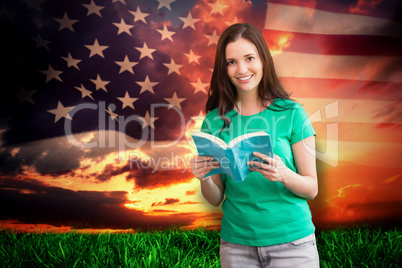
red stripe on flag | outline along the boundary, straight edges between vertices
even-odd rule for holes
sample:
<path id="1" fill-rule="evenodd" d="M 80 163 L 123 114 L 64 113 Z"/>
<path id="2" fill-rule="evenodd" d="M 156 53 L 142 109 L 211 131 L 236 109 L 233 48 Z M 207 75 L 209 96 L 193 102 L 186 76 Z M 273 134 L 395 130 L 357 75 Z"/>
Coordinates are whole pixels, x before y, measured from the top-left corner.
<path id="1" fill-rule="evenodd" d="M 402 101 L 402 96 L 400 93 L 402 89 L 402 83 L 390 82 L 370 81 L 354 80 L 332 79 L 306 78 L 285 77 L 281 77 L 280 80 L 282 84 L 287 91 L 292 93 L 292 98 L 328 98 L 357 99 L 364 100 L 362 99 L 377 100 Z"/>
<path id="2" fill-rule="evenodd" d="M 382 5 L 370 3 L 372 1 L 367 1 L 361 5 L 358 4 L 359 1 L 352 2 L 348 4 L 342 1 L 327 1 L 305 0 L 269 0 L 269 4 L 270 3 L 282 4 L 309 8 L 331 12 L 345 14 L 351 14 L 371 16 L 380 18 L 389 19 L 399 21 L 402 19 L 398 15 L 398 5 L 393 1 L 380 1 Z"/>
<path id="3" fill-rule="evenodd" d="M 334 55 L 374 56 L 402 56 L 402 38 L 381 36 L 353 35 L 329 35 L 301 33 L 264 29 L 263 34 L 264 37 L 270 50 L 274 51 L 276 50 L 283 51 L 307 53 L 313 54 Z"/>

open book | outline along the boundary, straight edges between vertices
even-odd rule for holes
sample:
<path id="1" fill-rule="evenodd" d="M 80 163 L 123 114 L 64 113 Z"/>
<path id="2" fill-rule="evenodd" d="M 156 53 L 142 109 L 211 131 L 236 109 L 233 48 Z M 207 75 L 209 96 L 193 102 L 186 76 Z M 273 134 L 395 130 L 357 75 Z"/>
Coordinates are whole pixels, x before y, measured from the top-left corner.
<path id="1" fill-rule="evenodd" d="M 220 167 L 209 172 L 205 177 L 216 174 L 224 173 L 232 177 L 237 182 L 243 181 L 251 171 L 248 169 L 252 166 L 247 165 L 247 161 L 257 161 L 267 163 L 260 158 L 253 155 L 252 152 L 258 152 L 273 157 L 273 153 L 270 136 L 267 132 L 260 131 L 242 135 L 234 139 L 228 144 L 227 144 L 221 139 L 212 135 L 202 132 L 194 132 L 192 136 L 200 156 L 211 156 L 220 163 Z"/>

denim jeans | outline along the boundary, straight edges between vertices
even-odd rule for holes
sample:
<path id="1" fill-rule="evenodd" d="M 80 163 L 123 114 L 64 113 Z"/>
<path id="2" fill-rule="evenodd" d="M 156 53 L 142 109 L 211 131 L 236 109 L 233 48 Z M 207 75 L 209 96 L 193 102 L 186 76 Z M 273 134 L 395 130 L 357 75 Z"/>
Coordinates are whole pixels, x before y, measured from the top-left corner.
<path id="1" fill-rule="evenodd" d="M 238 267 L 240 268 L 257 267 L 281 267 L 304 268 L 319 268 L 319 258 L 316 243 L 315 235 L 314 233 L 306 237 L 287 243 L 269 246 L 255 247 L 257 246 L 248 246 L 230 243 L 221 239 L 220 247 L 221 268 Z"/>

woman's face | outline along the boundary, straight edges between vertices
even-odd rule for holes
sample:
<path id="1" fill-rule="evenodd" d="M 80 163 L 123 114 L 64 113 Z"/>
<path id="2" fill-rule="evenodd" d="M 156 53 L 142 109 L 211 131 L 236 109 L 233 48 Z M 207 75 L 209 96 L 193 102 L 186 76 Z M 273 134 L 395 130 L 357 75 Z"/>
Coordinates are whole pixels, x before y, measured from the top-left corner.
<path id="1" fill-rule="evenodd" d="M 258 90 L 258 86 L 262 78 L 263 72 L 263 64 L 258 53 L 256 46 L 245 38 L 240 38 L 235 41 L 227 44 L 225 52 L 226 56 L 227 72 L 230 80 L 237 89 L 238 94 L 241 94 L 241 91 L 247 92 L 256 91 Z"/>

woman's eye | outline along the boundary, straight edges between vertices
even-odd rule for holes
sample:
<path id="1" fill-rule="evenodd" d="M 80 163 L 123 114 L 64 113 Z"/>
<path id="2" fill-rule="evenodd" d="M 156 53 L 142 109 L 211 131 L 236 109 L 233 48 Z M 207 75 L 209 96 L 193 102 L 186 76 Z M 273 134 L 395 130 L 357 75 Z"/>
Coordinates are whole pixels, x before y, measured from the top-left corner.
<path id="1" fill-rule="evenodd" d="M 227 65 L 232 65 L 236 62 L 232 61 L 229 61 L 228 60 Z"/>
<path id="2" fill-rule="evenodd" d="M 254 59 L 254 57 L 248 57 L 247 60 L 250 61 Z"/>

